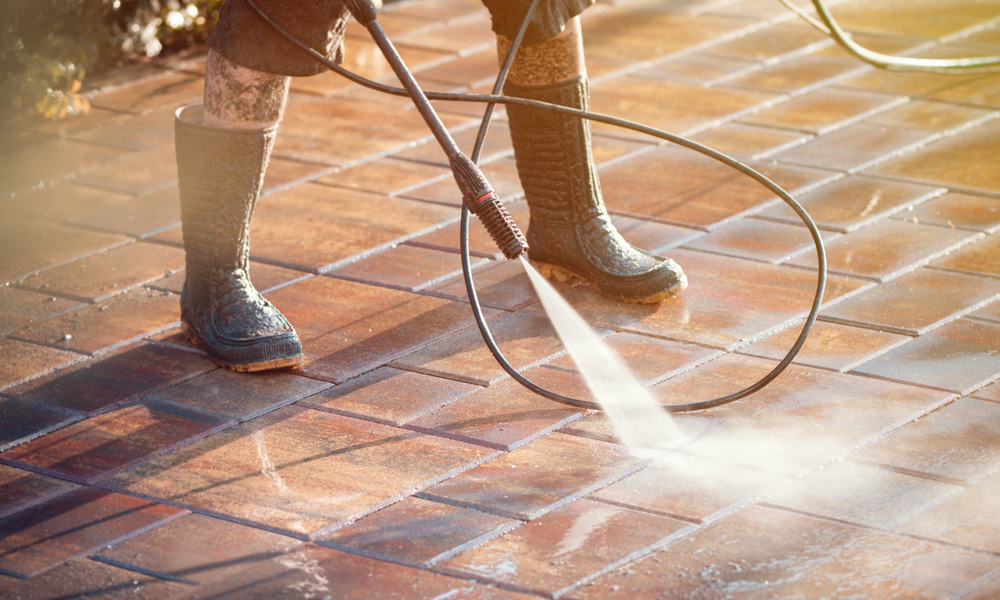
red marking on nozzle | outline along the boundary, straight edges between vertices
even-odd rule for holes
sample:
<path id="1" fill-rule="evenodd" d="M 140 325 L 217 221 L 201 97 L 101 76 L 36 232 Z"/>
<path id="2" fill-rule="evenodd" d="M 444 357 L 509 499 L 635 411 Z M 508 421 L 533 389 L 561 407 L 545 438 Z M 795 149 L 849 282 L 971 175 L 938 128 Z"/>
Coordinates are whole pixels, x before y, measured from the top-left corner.
<path id="1" fill-rule="evenodd" d="M 476 199 L 476 204 L 481 204 L 487 201 L 490 201 L 498 198 L 493 190 L 488 190 Z"/>

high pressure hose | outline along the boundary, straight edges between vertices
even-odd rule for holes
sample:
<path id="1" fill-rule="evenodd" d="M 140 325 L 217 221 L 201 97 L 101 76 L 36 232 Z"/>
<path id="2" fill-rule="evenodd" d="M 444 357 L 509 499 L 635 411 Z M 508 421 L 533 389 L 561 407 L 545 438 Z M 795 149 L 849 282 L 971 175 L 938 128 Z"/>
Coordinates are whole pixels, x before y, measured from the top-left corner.
<path id="1" fill-rule="evenodd" d="M 822 22 L 819 22 L 789 0 L 778 0 L 784 5 L 815 28 L 832 38 L 846 50 L 860 59 L 874 66 L 887 70 L 930 72 L 944 74 L 962 74 L 994 71 L 1000 67 L 1000 56 L 975 57 L 952 59 L 930 59 L 899 57 L 875 52 L 856 43 L 840 26 L 830 13 L 823 0 L 811 0 Z"/>
<path id="2" fill-rule="evenodd" d="M 579 408 L 602 410 L 597 403 L 565 396 L 538 386 L 519 373 L 506 359 L 496 343 L 485 321 L 472 278 L 468 242 L 469 212 L 476 213 L 508 259 L 520 256 L 527 247 L 519 231 L 474 163 L 478 160 L 495 104 L 531 106 L 632 130 L 691 149 L 722 163 L 757 181 L 788 204 L 808 228 L 816 249 L 818 264 L 817 285 L 811 308 L 799 336 L 783 359 L 767 374 L 755 383 L 740 391 L 718 398 L 699 402 L 663 406 L 664 410 L 676 413 L 707 409 L 729 403 L 758 391 L 776 378 L 792 361 L 801 348 L 818 316 L 825 288 L 827 272 L 825 251 L 820 233 L 810 216 L 785 190 L 759 172 L 739 161 L 691 140 L 651 127 L 623 119 L 543 102 L 499 95 L 508 71 L 538 2 L 533 1 L 509 50 L 491 94 L 486 95 L 425 92 L 421 90 L 377 22 L 375 11 L 369 0 L 345 0 L 349 10 L 370 32 L 405 88 L 399 88 L 372 81 L 346 70 L 293 36 L 261 10 L 254 0 L 245 0 L 262 19 L 296 46 L 329 69 L 367 88 L 393 95 L 410 97 L 446 153 L 463 195 L 461 222 L 461 252 L 464 279 L 475 319 L 486 344 L 502 368 L 515 380 L 532 391 L 548 399 Z M 430 106 L 428 99 L 436 100 L 485 103 L 487 106 L 471 159 L 464 157 Z"/>

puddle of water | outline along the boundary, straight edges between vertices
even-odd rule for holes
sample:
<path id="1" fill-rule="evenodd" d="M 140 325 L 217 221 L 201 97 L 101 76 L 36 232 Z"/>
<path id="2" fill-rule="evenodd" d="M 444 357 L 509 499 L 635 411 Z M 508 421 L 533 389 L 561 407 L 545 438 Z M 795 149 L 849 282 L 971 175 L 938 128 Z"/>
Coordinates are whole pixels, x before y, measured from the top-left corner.
<path id="1" fill-rule="evenodd" d="M 617 436 L 633 455 L 642 458 L 661 458 L 670 450 L 686 442 L 687 438 L 649 390 L 641 384 L 622 361 L 551 285 L 547 280 L 536 271 L 523 255 L 520 259 L 556 331 L 592 393 L 610 421 Z"/>

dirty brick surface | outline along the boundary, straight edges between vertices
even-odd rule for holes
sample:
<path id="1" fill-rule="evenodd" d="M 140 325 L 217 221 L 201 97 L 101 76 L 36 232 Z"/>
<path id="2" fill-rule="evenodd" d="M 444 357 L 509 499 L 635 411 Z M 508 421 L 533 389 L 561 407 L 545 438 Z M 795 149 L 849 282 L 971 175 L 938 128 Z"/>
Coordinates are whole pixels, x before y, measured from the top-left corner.
<path id="1" fill-rule="evenodd" d="M 1000 75 L 884 72 L 861 62 L 774 0 L 601 0 L 582 17 L 594 109 L 686 135 L 752 166 L 794 194 L 820 227 L 830 272 L 820 318 L 793 364 L 763 391 L 721 407 L 674 417 L 689 441 L 657 463 L 630 456 L 603 414 L 561 404 L 527 391 L 496 364 L 477 332 L 460 274 L 458 195 L 443 154 L 406 100 L 377 94 L 330 73 L 296 80 L 251 231 L 251 273 L 257 285 L 296 325 L 307 355 L 300 369 L 244 375 L 221 369 L 179 332 L 184 265 L 172 122 L 176 107 L 201 101 L 205 49 L 157 61 L 94 86 L 89 115 L 52 124 L 23 117 L 3 125 L 0 167 L 0 599 L 112 598 L 694 599 L 925 598 L 1000 598 Z M 572 281 L 556 285 L 663 404 L 679 404 L 732 394 L 771 372 L 798 337 L 818 280 L 814 244 L 798 216 L 767 189 L 711 159 L 634 132 L 597 124 L 592 139 L 608 206 L 621 232 L 635 244 L 678 259 L 690 277 L 689 289 L 657 306 L 619 305 Z M 833 12 L 860 43 L 880 52 L 925 57 L 1000 56 L 1000 0 L 837 0 Z M 484 93 L 498 72 L 488 14 L 478 0 L 398 0 L 378 17 L 423 86 Z M 475 221 L 469 234 L 474 276 L 493 335 L 509 360 L 530 379 L 561 393 L 590 398 L 517 263 L 505 261 Z M 529 221 L 502 107 L 480 156 L 485 171 L 523 229 Z M 390 82 L 391 73 L 361 27 L 349 25 L 345 67 Z M 475 141 L 482 105 L 439 101 L 442 119 L 466 153 Z"/>

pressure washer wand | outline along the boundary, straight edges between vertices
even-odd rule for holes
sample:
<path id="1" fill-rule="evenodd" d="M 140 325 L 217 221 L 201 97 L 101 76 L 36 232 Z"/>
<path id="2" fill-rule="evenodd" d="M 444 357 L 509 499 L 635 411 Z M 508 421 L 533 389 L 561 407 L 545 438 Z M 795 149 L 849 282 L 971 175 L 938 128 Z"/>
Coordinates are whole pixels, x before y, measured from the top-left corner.
<path id="1" fill-rule="evenodd" d="M 375 9 L 369 0 L 347 0 L 346 5 L 356 20 L 368 30 L 447 156 L 455 179 L 461 191 L 464 203 L 480 220 L 502 252 L 509 259 L 517 258 L 528 249 L 526 239 L 478 167 L 461 152 L 395 48 L 377 21 Z"/>

